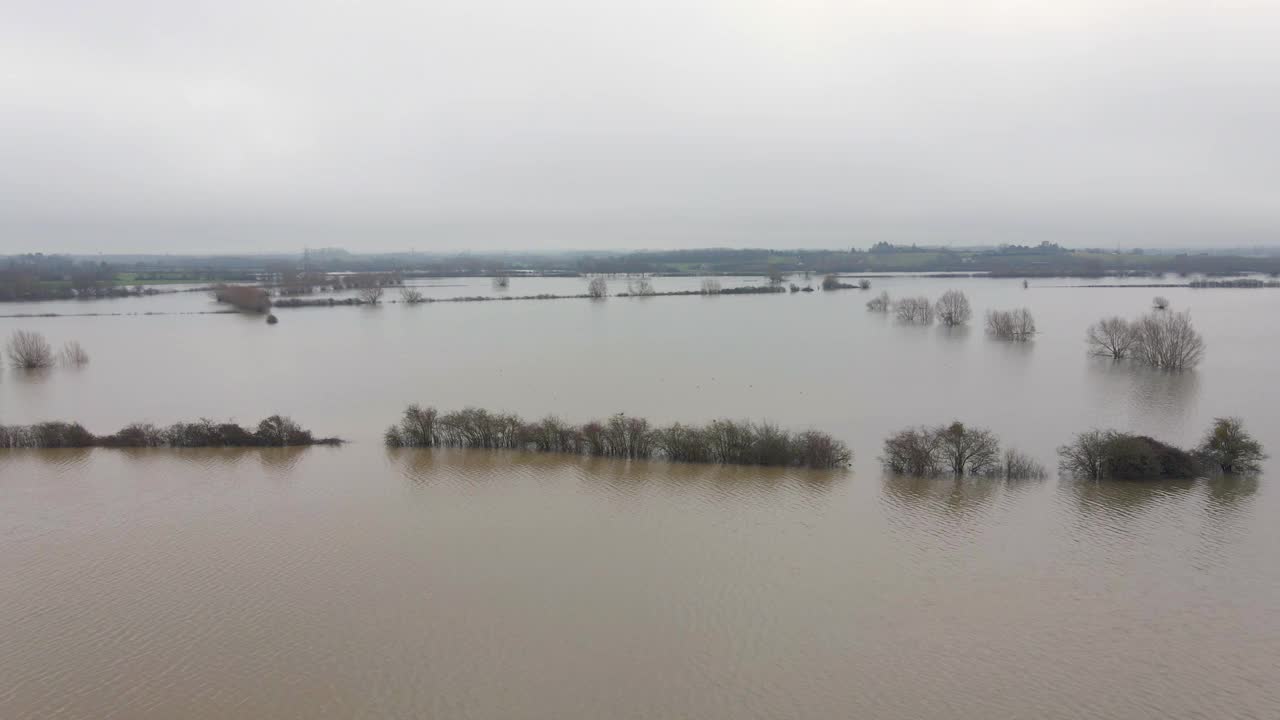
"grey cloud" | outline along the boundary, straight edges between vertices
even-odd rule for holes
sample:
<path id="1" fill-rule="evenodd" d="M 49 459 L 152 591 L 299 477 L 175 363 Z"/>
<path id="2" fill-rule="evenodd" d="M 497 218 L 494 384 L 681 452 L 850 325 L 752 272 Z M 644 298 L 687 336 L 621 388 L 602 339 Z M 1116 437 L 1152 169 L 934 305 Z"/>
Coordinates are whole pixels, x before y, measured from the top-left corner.
<path id="1" fill-rule="evenodd" d="M 386 2 L 18 2 L 0 29 L 0 252 L 292 249 L 304 244 L 339 244 L 354 250 L 554 247 L 837 246 L 875 242 L 1058 242 L 1133 246 L 1274 243 L 1280 222 L 1280 142 L 1273 133 L 1279 118 L 1280 10 L 1265 3 L 851 2 L 764 0 L 757 2 Z"/>

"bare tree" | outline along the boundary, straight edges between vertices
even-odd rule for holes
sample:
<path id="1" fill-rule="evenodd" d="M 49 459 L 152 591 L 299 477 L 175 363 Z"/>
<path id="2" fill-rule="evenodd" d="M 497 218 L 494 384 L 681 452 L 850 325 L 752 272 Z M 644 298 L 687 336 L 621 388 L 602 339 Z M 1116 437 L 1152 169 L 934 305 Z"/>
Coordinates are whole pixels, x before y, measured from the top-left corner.
<path id="1" fill-rule="evenodd" d="M 858 284 L 859 290 L 869 290 L 871 287 L 871 280 L 864 278 L 859 280 Z"/>
<path id="2" fill-rule="evenodd" d="M 1098 321 L 1087 329 L 1086 340 L 1093 354 L 1107 356 L 1117 359 L 1121 359 L 1127 357 L 1135 345 L 1137 338 L 1134 327 L 1127 321 L 1119 317 L 1113 317 Z"/>
<path id="3" fill-rule="evenodd" d="M 494 277 L 492 283 L 494 288 L 498 290 L 505 290 L 509 288 L 510 281 L 509 276 L 503 274 Z"/>
<path id="4" fill-rule="evenodd" d="M 1023 308 L 1018 310 L 1006 311 L 988 311 L 986 317 L 986 329 L 989 334 L 998 339 L 1004 340 L 1023 341 L 1029 340 L 1037 333 L 1034 319 L 1029 310 Z"/>
<path id="5" fill-rule="evenodd" d="M 995 436 L 988 430 L 977 428 L 968 428 L 962 423 L 957 421 L 935 430 L 936 446 L 941 462 L 957 476 L 988 474 L 998 469 L 1000 460 L 999 443 Z"/>
<path id="6" fill-rule="evenodd" d="M 1168 308 L 1170 304 L 1169 300 L 1162 296 L 1156 296 L 1153 300 L 1153 307 L 1157 310 L 1164 310 Z"/>
<path id="7" fill-rule="evenodd" d="M 6 350 L 12 366 L 16 368 L 29 369 L 39 369 L 53 367 L 55 360 L 52 348 L 46 339 L 41 334 L 32 331 L 18 330 L 13 333 L 7 344 Z"/>
<path id="8" fill-rule="evenodd" d="M 866 303 L 867 310 L 876 312 L 887 312 L 891 304 L 890 296 L 887 291 L 882 291 L 879 295 Z"/>
<path id="9" fill-rule="evenodd" d="M 1189 312 L 1167 313 L 1156 311 L 1145 316 L 1135 323 L 1137 341 L 1135 351 L 1137 357 L 1148 364 L 1160 368 L 1177 370 L 1194 368 L 1203 357 L 1205 345 L 1202 337 L 1191 324 Z"/>
<path id="10" fill-rule="evenodd" d="M 603 276 L 595 276 L 589 281 L 587 293 L 591 298 L 598 299 L 602 299 L 608 295 L 608 291 L 607 282 Z"/>
<path id="11" fill-rule="evenodd" d="M 385 290 L 379 285 L 371 285 L 361 288 L 358 293 L 358 296 L 362 302 L 373 305 L 378 304 L 383 296 Z"/>
<path id="12" fill-rule="evenodd" d="M 964 324 L 971 318 L 972 313 L 969 301 L 963 292 L 955 290 L 948 290 L 940 297 L 935 306 L 935 312 L 940 322 L 948 326 L 955 326 Z"/>
<path id="13" fill-rule="evenodd" d="M 898 301 L 896 305 L 896 313 L 897 319 L 903 322 L 917 324 L 931 324 L 933 320 L 933 305 L 925 296 L 916 298 L 906 298 Z"/>
<path id="14" fill-rule="evenodd" d="M 88 353 L 82 345 L 77 341 L 72 340 L 65 343 L 60 354 L 61 360 L 64 365 L 70 367 L 78 367 L 89 363 L 90 358 Z"/>
<path id="15" fill-rule="evenodd" d="M 780 268 L 771 264 L 767 274 L 769 281 L 771 285 L 781 285 L 784 279 L 784 274 Z"/>
<path id="16" fill-rule="evenodd" d="M 711 295 L 720 294 L 722 290 L 721 284 L 719 280 L 714 278 L 703 278 L 701 285 L 701 292 L 705 295 Z"/>
<path id="17" fill-rule="evenodd" d="M 628 294 L 631 296 L 652 296 L 656 294 L 652 282 L 648 277 L 642 276 L 628 279 Z"/>
<path id="18" fill-rule="evenodd" d="M 885 440 L 880 461 L 888 472 L 924 477 L 936 474 L 939 466 L 937 451 L 937 439 L 933 431 L 927 428 L 908 428 L 891 436 Z"/>
<path id="19" fill-rule="evenodd" d="M 406 286 L 401 288 L 400 293 L 401 302 L 408 304 L 422 304 L 426 299 L 422 292 Z"/>

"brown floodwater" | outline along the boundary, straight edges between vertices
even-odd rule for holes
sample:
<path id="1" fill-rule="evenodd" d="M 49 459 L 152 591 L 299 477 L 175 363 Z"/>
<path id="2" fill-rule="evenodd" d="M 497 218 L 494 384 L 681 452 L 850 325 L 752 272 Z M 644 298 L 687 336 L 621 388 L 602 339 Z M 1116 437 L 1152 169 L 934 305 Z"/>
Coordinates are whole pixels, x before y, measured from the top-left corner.
<path id="1" fill-rule="evenodd" d="M 1274 357 L 1280 352 L 1280 290 L 1162 290 L 1176 309 L 1190 309 L 1209 346 L 1198 371 L 1169 374 L 1085 356 L 1083 329 L 1098 316 L 1146 312 L 1154 289 L 1084 289 L 1065 281 L 885 278 L 873 290 L 935 297 L 952 286 L 967 291 L 976 309 L 1030 307 L 1042 334 L 1024 346 L 989 341 L 980 328 L 905 327 L 862 309 L 869 294 L 852 291 L 776 296 L 579 300 L 282 310 L 276 327 L 249 316 L 173 315 L 0 319 L 0 337 L 22 327 L 85 345 L 93 359 L 85 368 L 0 372 L 0 423 L 73 418 L 102 433 L 136 420 L 164 423 L 204 416 L 250 422 L 277 411 L 352 442 L 344 447 L 283 450 L 0 450 L 0 718 L 746 718 L 1280 718 L 1280 494 L 1276 459 L 1256 478 L 1149 484 L 896 478 L 881 474 L 875 458 L 884 435 L 905 425 L 960 419 L 986 427 L 1049 466 L 1072 433 L 1096 426 L 1134 430 L 1189 446 L 1217 415 L 1236 414 L 1274 453 L 1280 452 Z M 385 450 L 378 437 L 409 401 L 451 409 L 469 405 L 580 420 L 625 411 L 661 422 L 747 416 L 831 431 L 855 450 L 853 467 L 833 472 L 623 462 L 514 452 Z M 203 294 L 109 301 L 119 312 L 208 309 Z M 582 281 L 514 279 L 511 294 L 573 291 Z M 451 291 L 461 296 L 494 292 L 470 279 Z M 656 278 L 660 290 L 697 281 Z M 66 302 L 9 307 L 31 313 Z"/>

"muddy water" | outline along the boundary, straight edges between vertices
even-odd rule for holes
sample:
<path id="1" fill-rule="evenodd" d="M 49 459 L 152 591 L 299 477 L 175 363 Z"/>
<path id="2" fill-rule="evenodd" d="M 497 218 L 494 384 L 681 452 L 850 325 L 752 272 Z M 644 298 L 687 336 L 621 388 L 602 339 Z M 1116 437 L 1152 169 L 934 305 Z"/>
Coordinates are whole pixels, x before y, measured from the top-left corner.
<path id="1" fill-rule="evenodd" d="M 1083 327 L 1103 314 L 1135 315 L 1148 307 L 1153 290 L 1049 287 L 1066 283 L 896 278 L 875 281 L 896 296 L 965 289 L 977 310 L 1029 306 L 1043 333 L 1030 345 L 998 344 L 973 329 L 911 328 L 863 311 L 866 293 L 468 304 L 284 310 L 276 327 L 239 315 L 0 319 L 0 334 L 35 328 L 56 343 L 77 338 L 93 356 L 85 369 L 0 373 L 0 423 L 72 417 L 101 432 L 136 419 L 163 423 L 202 415 L 248 422 L 278 411 L 351 445 L 291 451 L 3 451 L 0 466 L 0 718 L 438 717 L 442 718 L 647 717 L 1271 718 L 1280 714 L 1280 503 L 1275 460 L 1260 479 L 1148 485 L 928 480 L 883 477 L 874 460 L 882 436 L 903 425 L 959 418 L 985 426 L 1048 465 L 1071 433 L 1094 426 L 1123 427 L 1190 445 L 1216 415 L 1239 414 L 1275 454 L 1280 443 L 1273 359 L 1280 346 L 1280 292 L 1163 290 L 1177 309 L 1189 307 L 1210 348 L 1199 371 L 1172 375 L 1085 357 Z M 837 473 L 614 462 L 513 453 L 385 451 L 377 437 L 408 401 L 586 418 L 623 410 L 661 421 L 753 416 L 832 431 L 855 449 L 854 467 Z M 568 281 L 515 279 L 510 293 L 533 294 Z M 207 304 L 193 295 L 124 302 Z"/>

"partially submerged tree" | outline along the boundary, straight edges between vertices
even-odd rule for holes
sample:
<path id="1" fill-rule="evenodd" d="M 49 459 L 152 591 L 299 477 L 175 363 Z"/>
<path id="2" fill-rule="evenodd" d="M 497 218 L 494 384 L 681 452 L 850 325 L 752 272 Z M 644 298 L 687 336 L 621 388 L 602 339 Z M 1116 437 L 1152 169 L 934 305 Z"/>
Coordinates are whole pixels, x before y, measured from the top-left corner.
<path id="1" fill-rule="evenodd" d="M 596 276 L 591 278 L 588 284 L 587 294 L 592 298 L 597 299 L 601 299 L 607 296 L 608 292 L 607 282 L 603 276 Z"/>
<path id="2" fill-rule="evenodd" d="M 1168 308 L 1170 304 L 1169 300 L 1162 296 L 1156 296 L 1153 300 L 1153 307 L 1157 310 L 1164 310 Z"/>
<path id="3" fill-rule="evenodd" d="M 78 367 L 88 364 L 90 358 L 86 349 L 77 341 L 72 340 L 65 343 L 60 354 L 61 360 L 64 365 L 70 367 Z"/>
<path id="4" fill-rule="evenodd" d="M 426 301 L 424 294 L 420 291 L 406 286 L 401 288 L 400 293 L 401 302 L 407 304 L 420 304 Z"/>
<path id="5" fill-rule="evenodd" d="M 869 290 L 871 287 L 871 280 L 864 278 L 859 280 L 858 284 L 859 290 Z"/>
<path id="6" fill-rule="evenodd" d="M 955 290 L 948 290 L 940 297 L 935 306 L 934 311 L 940 322 L 948 326 L 955 326 L 964 324 L 971 318 L 972 312 L 968 298 L 963 292 Z"/>
<path id="7" fill-rule="evenodd" d="M 720 294 L 723 289 L 719 280 L 715 278 L 704 278 L 701 283 L 701 292 L 705 295 L 713 295 Z"/>
<path id="8" fill-rule="evenodd" d="M 1093 354 L 1107 356 L 1116 359 L 1122 359 L 1128 356 L 1132 350 L 1137 340 L 1137 336 L 1134 328 L 1129 322 L 1119 317 L 1112 317 L 1098 321 L 1087 329 L 1086 340 Z"/>
<path id="9" fill-rule="evenodd" d="M 886 312 L 890 309 L 891 301 L 890 296 L 887 291 L 882 291 L 879 295 L 866 303 L 867 310 L 875 312 Z"/>
<path id="10" fill-rule="evenodd" d="M 925 297 L 899 299 L 896 305 L 896 316 L 899 321 L 914 324 L 931 324 L 933 320 L 933 307 L 931 302 Z"/>
<path id="11" fill-rule="evenodd" d="M 1000 340 L 1023 341 L 1031 340 L 1037 332 L 1034 318 L 1026 308 L 1016 310 L 1004 311 L 988 311 L 986 315 L 986 329 L 989 334 Z"/>
<path id="12" fill-rule="evenodd" d="M 54 352 L 48 341 L 38 332 L 23 330 L 17 330 L 11 336 L 6 346 L 6 351 L 11 365 L 16 368 L 25 369 L 40 369 L 52 367 L 55 362 Z"/>
<path id="13" fill-rule="evenodd" d="M 1191 323 L 1189 312 L 1170 313 L 1155 311 L 1141 318 L 1135 325 L 1136 338 L 1135 355 L 1140 360 L 1155 367 L 1174 370 L 1193 369 L 1203 357 L 1205 346 L 1202 336 L 1196 331 Z"/>
<path id="14" fill-rule="evenodd" d="M 365 287 L 360 288 L 358 292 L 358 296 L 361 301 L 367 304 L 375 305 L 379 303 L 384 293 L 383 287 L 379 285 L 370 285 Z"/>
<path id="15" fill-rule="evenodd" d="M 1215 470 L 1227 474 L 1250 474 L 1259 472 L 1263 461 L 1267 457 L 1261 444 L 1244 430 L 1242 421 L 1237 417 L 1216 418 L 1214 424 L 1197 448 L 1197 455 Z"/>
<path id="16" fill-rule="evenodd" d="M 989 430 L 978 428 L 968 428 L 963 423 L 956 421 L 947 426 L 938 428 L 933 431 L 937 441 L 936 450 L 942 463 L 958 476 L 988 474 L 998 467 L 999 459 L 999 442 Z"/>
<path id="17" fill-rule="evenodd" d="M 628 280 L 628 295 L 642 297 L 655 295 L 655 290 L 651 281 L 648 277 L 644 276 L 632 278 Z"/>

